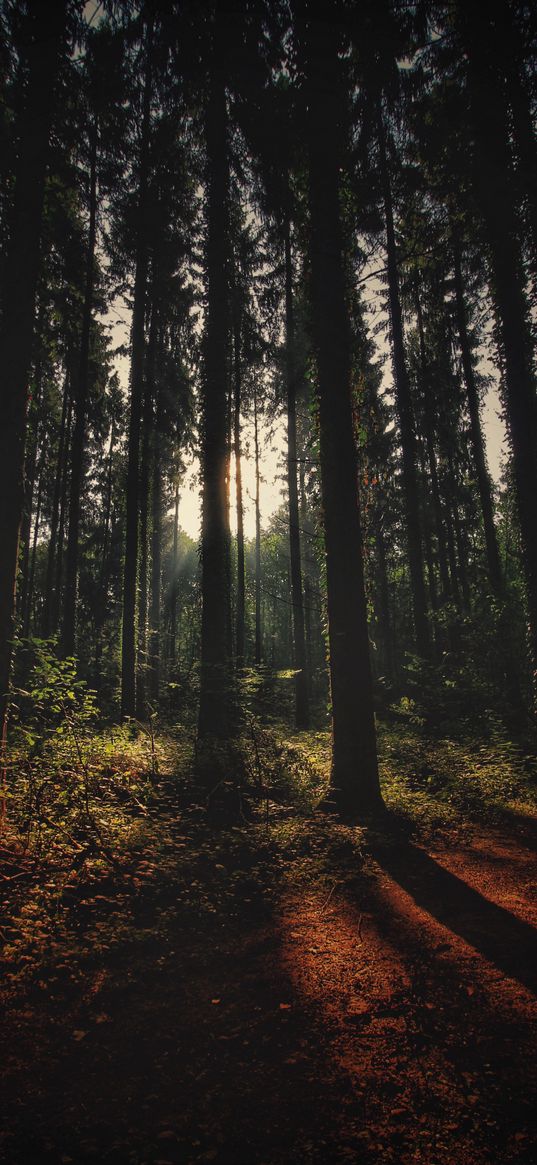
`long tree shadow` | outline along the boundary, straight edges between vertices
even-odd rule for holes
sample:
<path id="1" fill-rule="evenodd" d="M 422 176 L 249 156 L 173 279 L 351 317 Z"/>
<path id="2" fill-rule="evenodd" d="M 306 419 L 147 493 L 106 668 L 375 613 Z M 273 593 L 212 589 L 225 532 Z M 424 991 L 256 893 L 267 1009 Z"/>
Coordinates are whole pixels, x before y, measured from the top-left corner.
<path id="1" fill-rule="evenodd" d="M 378 863 L 413 899 L 417 905 L 473 947 L 505 974 L 537 994 L 537 933 L 534 927 L 517 918 L 507 910 L 490 901 L 464 881 L 438 864 L 427 852 L 410 842 L 399 843 L 395 846 L 374 838 L 369 845 L 370 851 Z"/>

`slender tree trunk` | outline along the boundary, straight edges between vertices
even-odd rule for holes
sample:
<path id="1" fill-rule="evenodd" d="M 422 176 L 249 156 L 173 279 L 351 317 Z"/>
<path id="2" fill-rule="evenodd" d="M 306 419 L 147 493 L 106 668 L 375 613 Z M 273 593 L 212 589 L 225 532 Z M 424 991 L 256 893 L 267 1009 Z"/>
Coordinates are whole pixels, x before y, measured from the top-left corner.
<path id="1" fill-rule="evenodd" d="M 61 496 L 66 463 L 66 440 L 68 405 L 70 392 L 69 379 L 69 358 L 68 367 L 65 375 L 57 459 L 53 493 L 49 544 L 47 556 L 42 632 L 46 639 L 56 628 L 53 624 L 53 605 L 55 570 L 57 551 L 58 532 Z"/>
<path id="2" fill-rule="evenodd" d="M 204 382 L 202 453 L 203 481 L 202 558 L 202 614 L 201 681 L 198 733 L 200 739 L 214 738 L 225 740 L 233 734 L 235 713 L 230 639 L 231 621 L 231 578 L 228 482 L 229 468 L 228 423 L 229 253 L 229 169 L 226 89 L 215 46 L 209 99 L 206 114 L 208 217 L 206 256 L 208 277 Z"/>
<path id="3" fill-rule="evenodd" d="M 138 547 L 140 447 L 140 436 L 144 381 L 145 325 L 148 267 L 148 253 L 147 230 L 149 158 L 151 118 L 152 62 L 153 27 L 150 21 L 146 33 L 146 57 L 140 153 L 140 167 L 134 296 L 131 337 L 130 400 L 126 502 L 125 554 L 124 560 L 121 676 L 121 717 L 136 716 L 136 598 L 138 571 Z"/>
<path id="4" fill-rule="evenodd" d="M 263 655 L 262 642 L 261 580 L 261 535 L 259 446 L 258 422 L 257 385 L 254 391 L 254 442 L 255 464 L 255 652 L 254 656 L 256 667 L 261 664 Z"/>
<path id="5" fill-rule="evenodd" d="M 78 372 L 74 397 L 75 421 L 71 445 L 71 464 L 68 529 L 65 563 L 65 582 L 61 642 L 63 654 L 73 656 L 76 650 L 76 617 L 81 497 L 83 486 L 84 459 L 86 439 L 86 421 L 89 386 L 89 368 L 91 329 L 93 309 L 97 203 L 97 124 L 95 120 L 91 131 L 90 154 L 89 205 L 89 220 L 84 295 L 81 328 Z"/>
<path id="6" fill-rule="evenodd" d="M 341 160 L 339 137 L 342 116 L 341 99 L 338 90 L 338 61 L 335 31 L 331 25 L 310 20 L 307 36 L 309 185 L 313 335 L 317 357 L 319 404 L 321 484 L 324 525 L 333 741 L 330 797 L 342 815 L 367 815 L 382 806 L 378 774 L 358 492 L 358 479 L 350 384 L 350 333 L 345 291 L 342 232 L 339 199 Z"/>
<path id="7" fill-rule="evenodd" d="M 295 678 L 295 724 L 298 731 L 305 730 L 309 727 L 309 711 L 308 680 L 305 638 L 298 490 L 297 472 L 298 466 L 297 445 L 296 398 L 297 375 L 295 357 L 293 278 L 290 226 L 288 218 L 285 224 L 285 301 L 287 420 L 287 474 L 289 517 L 290 559 L 292 614 Z"/>
<path id="8" fill-rule="evenodd" d="M 158 704 L 160 689 L 160 649 L 161 603 L 162 547 L 162 522 L 163 504 L 161 447 L 163 438 L 163 384 L 161 371 L 156 364 L 155 409 L 155 416 L 152 447 L 152 472 L 151 495 L 152 504 L 151 523 L 151 566 L 149 624 L 149 687 L 151 699 L 154 706 Z"/>
<path id="9" fill-rule="evenodd" d="M 0 540 L 2 551 L 0 574 L 0 745 L 3 752 L 6 739 L 8 696 L 13 641 L 15 595 L 20 529 L 24 503 L 24 473 L 28 380 L 32 356 L 35 302 L 38 271 L 45 175 L 55 88 L 65 28 L 65 6 L 60 2 L 50 7 L 37 0 L 28 0 L 24 30 L 28 37 L 24 50 L 28 77 L 25 103 L 17 128 L 18 154 L 13 193 L 9 240 L 5 261 L 5 285 L 8 291 L 4 301 L 0 340 L 0 366 L 2 373 L 0 392 Z"/>
<path id="10" fill-rule="evenodd" d="M 234 443 L 237 529 L 237 586 L 236 609 L 236 658 L 239 666 L 244 665 L 245 649 L 245 560 L 244 537 L 244 521 L 242 483 L 241 418 L 241 397 L 242 387 L 241 364 L 241 325 L 239 309 L 235 305 L 234 334 L 234 431 L 233 435 Z"/>
<path id="11" fill-rule="evenodd" d="M 68 476 L 69 454 L 71 438 L 72 406 L 72 400 L 70 395 L 68 401 L 66 428 L 65 451 L 61 487 L 57 547 L 55 569 L 55 582 L 53 592 L 52 619 L 52 629 L 55 633 L 59 625 L 63 579 L 64 542 L 65 538 L 65 522 L 68 500 Z"/>
<path id="12" fill-rule="evenodd" d="M 115 439 L 115 423 L 113 419 L 111 424 L 106 485 L 106 492 L 104 508 L 101 559 L 99 578 L 99 583 L 102 600 L 97 620 L 96 631 L 95 658 L 95 672 L 98 677 L 102 652 L 102 644 L 103 630 L 107 614 L 107 607 L 109 572 L 109 550 L 112 501 L 113 473 L 113 459 Z"/>
<path id="13" fill-rule="evenodd" d="M 378 576 L 378 596 L 377 600 L 378 618 L 382 640 L 382 658 L 383 668 L 389 682 L 393 682 L 395 676 L 391 609 L 388 574 L 386 559 L 386 548 L 381 515 L 376 510 L 374 530 Z"/>
<path id="14" fill-rule="evenodd" d="M 170 622 L 170 662 L 174 665 L 176 658 L 177 616 L 177 586 L 178 564 L 178 540 L 179 518 L 179 486 L 176 482 L 174 498 L 173 552 L 172 557 L 171 609 Z"/>
<path id="15" fill-rule="evenodd" d="M 405 356 L 398 266 L 391 185 L 386 150 L 385 131 L 380 97 L 377 108 L 377 124 L 380 155 L 380 172 L 384 205 L 386 232 L 387 262 L 394 378 L 402 451 L 402 470 L 408 555 L 417 650 L 422 657 L 427 658 L 430 653 L 430 634 L 428 624 L 422 550 L 418 483 L 416 468 L 416 440 L 409 379 Z"/>
<path id="16" fill-rule="evenodd" d="M 34 587 L 37 547 L 40 526 L 43 483 L 43 457 L 41 457 L 38 476 L 38 486 L 35 511 L 34 524 L 31 553 L 29 565 L 29 573 L 23 627 L 23 636 L 27 638 L 30 634 L 32 625 L 32 613 L 34 602 Z"/>
<path id="17" fill-rule="evenodd" d="M 453 242 L 454 271 L 455 281 L 455 305 L 462 364 L 470 424 L 471 443 L 479 493 L 485 538 L 488 569 L 491 585 L 496 595 L 501 598 L 503 591 L 503 580 L 494 517 L 491 483 L 487 468 L 485 451 L 479 411 L 479 401 L 468 329 L 466 305 L 463 287 L 460 246 L 456 236 Z"/>
<path id="18" fill-rule="evenodd" d="M 447 479 L 450 497 L 450 505 L 457 556 L 458 577 L 462 594 L 462 604 L 465 609 L 469 611 L 471 602 L 470 591 L 466 566 L 467 556 L 467 550 L 465 546 L 457 498 L 457 482 L 455 468 L 452 456 L 449 452 L 447 459 Z"/>
<path id="19" fill-rule="evenodd" d="M 35 423 L 33 427 L 33 432 L 29 434 L 25 471 L 25 502 L 21 530 L 20 540 L 22 548 L 22 559 L 18 584 L 20 591 L 17 595 L 17 602 L 24 636 L 28 636 L 29 616 L 28 596 L 30 576 L 31 532 L 33 509 L 33 503 L 41 429 L 39 414 L 39 408 L 41 400 L 41 367 L 39 361 L 35 376 L 36 387 L 35 400 Z M 41 328 L 38 322 L 38 334 Z M 40 453 L 40 463 L 42 460 L 42 453 Z"/>
<path id="20" fill-rule="evenodd" d="M 141 425 L 141 447 L 139 485 L 139 526 L 138 530 L 139 548 L 138 556 L 137 621 L 136 694 L 136 714 L 139 719 L 144 719 L 147 711 L 146 705 L 147 687 L 146 681 L 148 661 L 148 571 L 149 491 L 151 446 L 154 435 L 151 430 L 154 423 L 153 412 L 153 403 L 154 385 L 151 366 L 152 362 L 150 351 L 154 339 L 150 336 L 147 358 L 147 367 Z"/>
<path id="21" fill-rule="evenodd" d="M 112 502 L 113 472 L 113 460 L 115 441 L 115 423 L 113 419 L 111 424 L 108 460 L 106 495 L 103 522 L 103 534 L 100 577 L 100 583 L 101 591 L 104 595 L 106 588 L 108 572 L 108 559 Z"/>
<path id="22" fill-rule="evenodd" d="M 439 609 L 440 604 L 438 595 L 432 537 L 432 522 L 430 514 L 426 509 L 424 513 L 423 528 L 423 538 L 429 595 L 429 601 L 431 609 L 435 614 Z M 417 434 L 417 445 L 418 459 L 422 482 L 427 481 L 427 471 L 423 435 Z"/>
<path id="23" fill-rule="evenodd" d="M 434 426 L 431 393 L 432 385 L 425 341 L 422 311 L 419 293 L 416 291 L 416 308 L 420 349 L 420 359 L 423 385 L 424 419 L 424 432 L 428 463 L 434 516 L 436 529 L 440 578 L 444 602 L 451 597 L 451 589 L 449 576 L 447 552 L 438 477 L 436 454 L 434 442 Z"/>

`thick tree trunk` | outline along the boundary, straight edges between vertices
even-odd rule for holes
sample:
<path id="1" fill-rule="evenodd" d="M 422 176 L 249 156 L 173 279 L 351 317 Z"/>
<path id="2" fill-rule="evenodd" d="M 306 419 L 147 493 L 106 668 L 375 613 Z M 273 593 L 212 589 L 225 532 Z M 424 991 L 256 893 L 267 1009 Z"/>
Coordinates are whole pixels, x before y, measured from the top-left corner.
<path id="1" fill-rule="evenodd" d="M 310 21 L 307 39 L 309 184 L 313 338 L 317 354 L 319 406 L 321 482 L 324 525 L 333 742 L 330 798 L 345 816 L 364 816 L 382 807 L 378 775 L 372 685 L 363 568 L 357 468 L 350 386 L 350 333 L 345 292 L 342 232 L 339 199 L 341 156 L 338 137 L 342 113 L 338 87 L 338 59 L 333 26 Z"/>
<path id="2" fill-rule="evenodd" d="M 475 377 L 471 346 L 468 329 L 466 305 L 463 286 L 460 248 L 458 240 L 454 237 L 453 248 L 455 287 L 455 304 L 462 365 L 470 423 L 471 444 L 480 500 L 486 549 L 488 569 L 491 585 L 495 594 L 500 598 L 503 592 L 503 581 L 494 518 L 491 483 L 488 472 L 479 411 L 479 399 Z"/>
<path id="3" fill-rule="evenodd" d="M 0 341 L 0 366 L 2 373 L 0 389 L 0 543 L 2 550 L 0 573 L 0 740 L 2 749 L 6 740 L 8 693 L 12 654 L 15 594 L 20 530 L 24 501 L 24 472 L 28 379 L 32 355 L 36 288 L 37 284 L 45 175 L 55 87 L 65 28 L 65 6 L 60 2 L 50 7 L 37 0 L 28 0 L 25 27 L 28 37 L 25 52 L 28 79 L 24 107 L 17 127 L 18 157 L 14 185 L 9 240 L 4 267 L 6 293 L 4 297 Z"/>
<path id="4" fill-rule="evenodd" d="M 419 497 L 416 465 L 416 439 L 409 380 L 404 348 L 403 324 L 400 298 L 399 277 L 391 185 L 386 148 L 385 131 L 380 97 L 377 108 L 377 124 L 380 159 L 380 173 L 384 205 L 386 233 L 387 263 L 394 379 L 402 452 L 402 471 L 408 556 L 417 652 L 426 659 L 430 653 L 430 634 L 428 622 L 423 564 Z"/>
<path id="5" fill-rule="evenodd" d="M 144 384 L 145 324 L 148 266 L 147 218 L 152 76 L 152 23 L 148 24 L 146 36 L 146 57 L 140 153 L 140 167 L 134 296 L 131 336 L 130 407 L 126 501 L 125 553 L 124 560 L 121 670 L 121 715 L 134 717 L 136 713 L 136 598 L 138 571 L 138 546 L 140 447 L 141 420 Z"/>
<path id="6" fill-rule="evenodd" d="M 83 490 L 83 481 L 87 407 L 89 388 L 89 368 L 91 331 L 93 308 L 97 205 L 97 124 L 95 120 L 91 132 L 89 190 L 89 218 L 84 295 L 81 326 L 78 372 L 74 397 L 75 419 L 71 445 L 71 462 L 68 531 L 65 561 L 65 582 L 61 639 L 62 651 L 65 656 L 74 656 L 76 649 L 76 617 L 81 497 Z"/>
<path id="7" fill-rule="evenodd" d="M 309 727 L 309 701 L 304 618 L 297 467 L 296 383 L 297 379 L 295 353 L 292 253 L 289 219 L 285 225 L 285 323 L 287 414 L 287 479 L 288 491 L 292 620 L 295 676 L 295 724 L 298 731 L 305 730 Z"/>
<path id="8" fill-rule="evenodd" d="M 202 462 L 203 481 L 202 572 L 201 682 L 198 733 L 200 740 L 211 738 L 226 740 L 233 734 L 235 716 L 232 665 L 230 647 L 231 613 L 230 607 L 231 579 L 228 485 L 229 463 L 228 428 L 229 258 L 229 167 L 227 133 L 227 102 L 224 78 L 220 70 L 215 48 L 208 105 L 206 115 L 208 218 L 206 261 L 208 282 L 203 397 Z"/>
<path id="9" fill-rule="evenodd" d="M 528 641 L 534 700 L 537 707 L 537 405 L 532 346 L 524 272 L 519 240 L 519 224 L 515 200 L 508 125 L 502 96 L 498 89 L 495 72 L 490 68 L 480 17 L 473 8 L 465 9 L 460 18 L 468 56 L 468 75 L 471 110 L 475 131 L 475 176 L 490 254 L 491 286 L 501 330 L 501 344 L 504 360 L 505 404 L 513 457 L 513 469 L 520 527 L 528 614 Z"/>

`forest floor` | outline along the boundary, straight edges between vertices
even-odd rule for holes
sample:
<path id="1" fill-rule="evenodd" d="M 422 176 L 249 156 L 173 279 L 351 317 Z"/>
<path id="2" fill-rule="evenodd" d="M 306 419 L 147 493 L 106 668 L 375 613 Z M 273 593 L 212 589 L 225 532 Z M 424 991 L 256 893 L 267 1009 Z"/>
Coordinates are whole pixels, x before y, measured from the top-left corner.
<path id="1" fill-rule="evenodd" d="M 145 808 L 142 801 L 129 852 L 108 860 L 48 861 L 49 889 L 9 836 L 2 851 L 3 884 L 17 886 L 17 906 L 9 915 L 2 993 L 3 1122 L 0 1160 L 11 1165 L 109 1163 L 113 1165 L 291 1165 L 352 1162 L 433 1165 L 533 1165 L 537 1159 L 537 1081 L 536 808 L 515 798 L 494 814 L 462 811 L 453 795 L 434 816 L 424 794 L 421 813 L 386 832 L 342 826 L 285 803 L 268 802 L 255 822 L 215 830 L 200 809 L 189 807 L 163 758 L 154 795 Z M 397 772 L 416 772 L 411 734 L 390 736 L 384 755 L 397 753 Z M 420 761 L 423 781 L 446 760 L 441 746 L 434 744 Z"/>

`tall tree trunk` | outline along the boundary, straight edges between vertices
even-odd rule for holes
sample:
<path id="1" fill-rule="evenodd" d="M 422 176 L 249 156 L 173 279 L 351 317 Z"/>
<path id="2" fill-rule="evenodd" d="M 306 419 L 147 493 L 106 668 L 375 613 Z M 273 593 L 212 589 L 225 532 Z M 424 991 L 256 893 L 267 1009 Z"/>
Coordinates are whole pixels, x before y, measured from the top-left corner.
<path id="1" fill-rule="evenodd" d="M 45 175 L 56 81 L 65 28 L 65 5 L 60 2 L 50 7 L 37 0 L 28 0 L 26 22 L 27 42 L 24 49 L 28 80 L 24 107 L 17 127 L 18 155 L 14 184 L 9 242 L 5 259 L 5 294 L 0 337 L 0 367 L 2 371 L 0 387 L 0 543 L 2 550 L 0 573 L 0 748 L 4 748 L 6 737 L 9 680 L 11 666 L 15 594 L 20 530 L 24 501 L 24 472 L 28 381 L 32 355 L 35 302 L 38 273 Z"/>
<path id="2" fill-rule="evenodd" d="M 52 619 L 52 630 L 55 632 L 59 626 L 60 620 L 61 600 L 63 585 L 63 570 L 65 531 L 65 523 L 68 501 L 68 476 L 69 454 L 71 438 L 72 406 L 72 400 L 69 395 L 67 411 L 65 449 L 61 487 L 57 546 L 55 568 L 55 580 L 53 592 Z"/>
<path id="3" fill-rule="evenodd" d="M 178 562 L 178 540 L 179 518 L 179 485 L 177 481 L 175 488 L 174 499 L 173 549 L 172 558 L 171 608 L 170 621 L 170 662 L 174 665 L 176 658 L 177 616 Z"/>
<path id="4" fill-rule="evenodd" d="M 90 341 L 93 309 L 97 203 L 97 123 L 95 119 L 91 130 L 90 153 L 89 198 L 89 218 L 84 295 L 81 326 L 78 372 L 74 397 L 75 419 L 71 445 L 71 464 L 67 544 L 65 562 L 65 582 L 61 639 L 62 650 L 65 655 L 72 656 L 76 650 L 76 615 L 78 571 L 80 514 L 86 437 L 86 421 L 89 386 Z"/>
<path id="5" fill-rule="evenodd" d="M 139 487 L 139 524 L 138 531 L 139 547 L 137 603 L 136 708 L 137 719 L 144 719 L 146 715 L 148 648 L 148 626 L 149 514 L 149 498 L 150 464 L 154 434 L 152 430 L 154 423 L 153 407 L 154 403 L 154 383 L 151 353 L 153 338 L 150 334 L 147 357 L 147 366 L 141 424 L 141 445 Z"/>
<path id="6" fill-rule="evenodd" d="M 424 332 L 423 318 L 419 293 L 417 290 L 415 299 L 420 349 L 420 358 L 423 386 L 424 434 L 426 447 L 437 539 L 438 561 L 443 600 L 445 601 L 451 597 L 451 589 L 449 575 L 446 544 L 439 485 L 434 435 L 433 407 L 431 398 L 432 386 Z"/>
<path id="7" fill-rule="evenodd" d="M 385 215 L 388 281 L 394 377 L 402 453 L 402 471 L 408 553 L 417 652 L 426 659 L 430 653 L 430 633 L 428 624 L 422 550 L 418 481 L 416 467 L 416 439 L 409 380 L 404 348 L 403 325 L 400 296 L 398 262 L 395 233 L 392 194 L 386 147 L 385 129 L 380 96 L 377 105 L 377 124 L 380 159 L 380 173 Z"/>
<path id="8" fill-rule="evenodd" d="M 491 585 L 496 595 L 501 598 L 503 591 L 503 580 L 494 518 L 491 483 L 487 468 L 485 451 L 479 411 L 479 401 L 472 356 L 472 350 L 468 330 L 467 313 L 463 287 L 460 246 L 458 239 L 454 235 L 453 250 L 455 285 L 455 306 L 462 365 L 470 423 L 471 444 L 480 500 L 486 549 L 488 569 Z"/>
<path id="9" fill-rule="evenodd" d="M 438 612 L 440 604 L 437 589 L 432 537 L 432 523 L 429 513 L 425 510 L 423 524 L 423 539 L 430 606 L 434 614 Z M 422 481 L 426 481 L 427 473 L 423 438 L 418 432 L 417 441 L 418 458 Z M 435 623 L 435 642 L 439 632 Z"/>
<path id="10" fill-rule="evenodd" d="M 155 412 L 152 447 L 152 471 L 151 494 L 152 505 L 151 520 L 151 559 L 148 662 L 149 668 L 149 689 L 152 702 L 154 706 L 158 704 L 160 688 L 160 642 L 161 608 L 162 540 L 162 516 L 163 512 L 162 465 L 161 449 L 163 437 L 163 414 L 164 410 L 162 373 L 157 364 L 157 353 L 155 349 Z M 157 336 L 154 342 L 157 346 Z"/>
<path id="11" fill-rule="evenodd" d="M 126 518 L 123 584 L 122 647 L 121 660 L 121 715 L 134 717 L 136 713 L 136 596 L 138 572 L 138 543 L 140 448 L 140 436 L 144 381 L 145 325 L 148 267 L 148 252 L 147 229 L 149 161 L 151 114 L 153 26 L 150 20 L 146 33 L 146 55 L 140 152 L 140 166 L 134 295 L 131 335 L 130 408 L 126 497 Z"/>
<path id="12" fill-rule="evenodd" d="M 69 357 L 68 359 L 64 385 L 58 449 L 52 503 L 49 546 L 48 546 L 42 628 L 42 633 L 45 638 L 57 629 L 53 621 L 53 604 L 56 561 L 62 485 L 66 473 L 67 425 L 68 408 L 70 393 Z"/>
<path id="13" fill-rule="evenodd" d="M 227 740 L 233 732 L 235 711 L 230 643 L 231 617 L 231 577 L 228 490 L 229 459 L 228 436 L 228 385 L 227 381 L 229 326 L 229 171 L 226 91 L 215 44 L 206 121 L 208 210 L 206 257 L 208 277 L 204 380 L 202 454 L 203 491 L 202 546 L 202 583 L 201 682 L 198 733 L 200 739 L 213 738 Z"/>
<path id="14" fill-rule="evenodd" d="M 257 385 L 254 389 L 254 443 L 255 465 L 255 639 L 254 658 L 256 666 L 260 665 L 263 657 L 262 636 L 261 582 L 261 528 L 260 505 L 260 485 L 258 416 L 257 395 Z"/>
<path id="15" fill-rule="evenodd" d="M 475 158 L 474 175 L 490 253 L 491 286 L 500 325 L 505 374 L 505 403 L 512 448 L 514 478 L 521 537 L 528 615 L 528 641 L 534 702 L 537 708 L 537 512 L 536 491 L 537 469 L 537 409 L 532 347 L 523 264 L 519 240 L 519 223 L 515 202 L 509 131 L 502 95 L 498 90 L 496 75 L 490 67 L 481 19 L 474 9 L 464 7 L 458 15 L 467 53 L 470 103 L 475 131 Z"/>
<path id="16" fill-rule="evenodd" d="M 382 518 L 379 507 L 377 505 L 374 523 L 374 530 L 378 577 L 377 610 L 382 643 L 382 662 L 384 671 L 389 682 L 395 680 L 394 651 L 389 584 L 386 557 L 386 548 Z"/>
<path id="17" fill-rule="evenodd" d="M 98 677 L 102 652 L 102 644 L 103 630 L 107 614 L 107 605 L 109 574 L 109 551 L 112 502 L 113 474 L 113 459 L 115 439 L 115 423 L 112 419 L 110 433 L 105 502 L 104 506 L 101 560 L 99 576 L 99 584 L 102 600 L 97 619 L 95 653 L 95 672 Z"/>
<path id="18" fill-rule="evenodd" d="M 316 349 L 318 375 L 321 483 L 324 524 L 333 741 L 330 797 L 341 814 L 353 816 L 366 815 L 382 807 L 378 774 L 358 492 L 357 458 L 354 438 L 350 380 L 350 332 L 345 292 L 342 232 L 339 199 L 341 159 L 338 129 L 341 133 L 342 108 L 338 87 L 338 58 L 334 27 L 311 19 L 307 35 L 309 185 L 313 336 Z"/>
<path id="19" fill-rule="evenodd" d="M 241 361 L 241 328 L 240 311 L 235 303 L 234 312 L 234 431 L 233 435 L 234 445 L 237 529 L 237 584 L 236 607 L 236 658 L 239 666 L 244 665 L 245 649 L 245 569 L 244 524 L 242 481 L 241 420 L 241 402 L 242 384 Z"/>
<path id="20" fill-rule="evenodd" d="M 289 517 L 290 561 L 293 636 L 295 677 L 295 724 L 298 731 L 305 730 L 309 727 L 308 679 L 305 638 L 298 488 L 297 471 L 298 467 L 297 450 L 296 393 L 297 374 L 295 356 L 293 276 L 290 225 L 288 217 L 285 224 L 285 318 L 287 421 L 287 474 Z"/>
<path id="21" fill-rule="evenodd" d="M 34 525 L 31 553 L 29 564 L 28 586 L 27 591 L 23 625 L 23 636 L 27 638 L 30 634 L 32 625 L 32 613 L 34 601 L 34 587 L 37 547 L 39 534 L 41 514 L 43 483 L 43 465 L 44 457 L 41 456 L 38 475 L 38 486 L 35 510 Z"/>
<path id="22" fill-rule="evenodd" d="M 36 391 L 35 396 L 35 423 L 32 427 L 29 421 L 29 429 L 33 428 L 33 432 L 28 432 L 28 444 L 25 469 L 25 502 L 21 528 L 20 540 L 22 548 L 22 559 L 18 584 L 20 588 L 20 598 L 17 592 L 17 603 L 24 636 L 28 636 L 29 616 L 29 608 L 28 597 L 30 577 L 31 533 L 34 491 L 35 486 L 38 452 L 42 463 L 42 454 L 40 447 L 41 427 L 39 413 L 42 391 L 41 381 L 42 377 L 41 364 L 39 360 L 35 374 Z M 38 335 L 41 331 L 39 321 L 37 327 Z"/>

